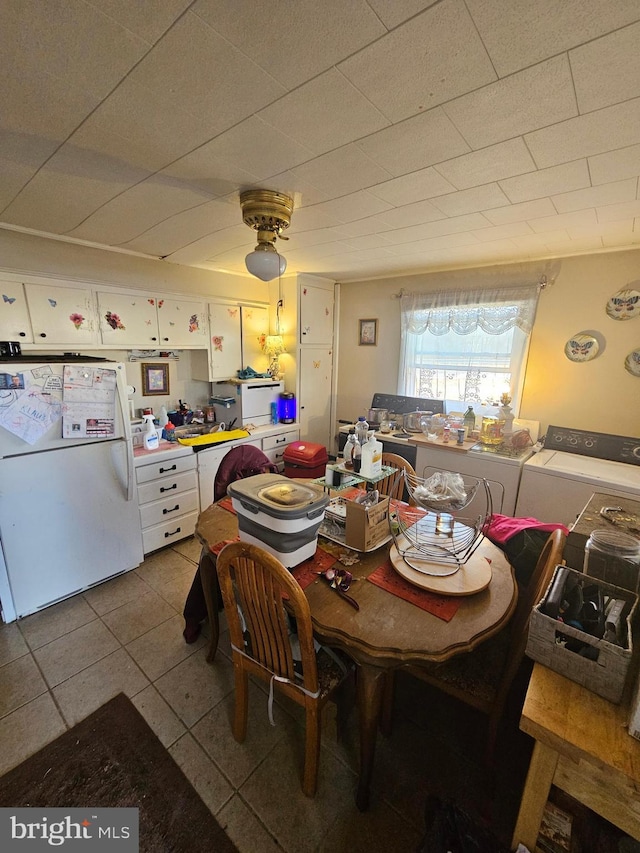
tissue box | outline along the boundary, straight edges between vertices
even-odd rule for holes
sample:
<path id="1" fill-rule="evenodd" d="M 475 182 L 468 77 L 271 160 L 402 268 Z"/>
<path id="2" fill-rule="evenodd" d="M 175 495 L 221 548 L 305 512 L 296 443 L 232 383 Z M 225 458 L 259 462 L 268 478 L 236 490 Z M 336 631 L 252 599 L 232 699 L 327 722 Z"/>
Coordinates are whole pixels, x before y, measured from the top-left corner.
<path id="1" fill-rule="evenodd" d="M 350 500 L 346 502 L 345 545 L 363 552 L 370 551 L 382 545 L 390 533 L 389 521 L 390 503 L 390 497 L 381 497 L 376 505 L 367 507 Z"/>

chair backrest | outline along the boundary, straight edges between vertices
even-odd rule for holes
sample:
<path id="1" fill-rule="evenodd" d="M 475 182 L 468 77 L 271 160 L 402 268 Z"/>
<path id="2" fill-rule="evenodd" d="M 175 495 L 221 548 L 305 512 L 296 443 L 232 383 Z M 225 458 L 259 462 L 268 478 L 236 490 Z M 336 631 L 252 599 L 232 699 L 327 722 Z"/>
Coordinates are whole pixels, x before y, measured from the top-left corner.
<path id="1" fill-rule="evenodd" d="M 213 502 L 217 501 L 226 495 L 228 485 L 232 482 L 261 473 L 278 473 L 278 469 L 260 449 L 251 444 L 241 444 L 229 451 L 224 457 L 219 467 L 214 480 L 214 489 Z"/>
<path id="2" fill-rule="evenodd" d="M 318 688 L 318 677 L 309 604 L 299 584 L 277 558 L 255 545 L 243 542 L 228 544 L 221 552 L 216 564 L 232 645 L 243 651 L 269 673 L 286 678 L 292 682 L 296 681 L 288 622 L 285 611 L 283 595 L 288 598 L 287 606 L 292 612 L 296 622 L 302 668 L 302 687 L 314 694 Z M 242 612 L 249 638 L 245 638 L 238 606 Z"/>
<path id="3" fill-rule="evenodd" d="M 405 470 L 414 475 L 416 473 L 412 465 L 405 459 L 399 455 L 391 453 L 382 453 L 382 462 L 383 466 L 389 466 L 398 469 L 397 473 L 392 474 L 384 480 L 376 484 L 376 488 L 379 490 L 380 494 L 396 499 L 401 500 L 405 499 L 405 481 L 403 472 Z"/>

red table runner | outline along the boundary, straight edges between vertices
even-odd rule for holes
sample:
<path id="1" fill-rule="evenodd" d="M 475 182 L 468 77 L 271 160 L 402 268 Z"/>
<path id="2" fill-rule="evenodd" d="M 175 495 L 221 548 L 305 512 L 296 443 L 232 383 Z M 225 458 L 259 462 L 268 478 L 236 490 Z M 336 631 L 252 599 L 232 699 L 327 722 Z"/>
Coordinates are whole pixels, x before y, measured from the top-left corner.
<path id="1" fill-rule="evenodd" d="M 442 596 L 417 588 L 397 574 L 390 561 L 387 561 L 368 576 L 367 580 L 385 590 L 447 622 L 451 620 L 456 613 L 460 605 L 459 597 Z"/>

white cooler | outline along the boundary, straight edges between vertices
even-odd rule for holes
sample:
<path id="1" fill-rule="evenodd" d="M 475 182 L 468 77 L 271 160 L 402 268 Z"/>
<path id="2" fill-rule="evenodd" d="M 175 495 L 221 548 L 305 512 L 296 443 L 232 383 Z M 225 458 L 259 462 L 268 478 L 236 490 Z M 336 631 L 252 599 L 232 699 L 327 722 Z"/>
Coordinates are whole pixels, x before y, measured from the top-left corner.
<path id="1" fill-rule="evenodd" d="M 292 568 L 315 554 L 319 527 L 324 518 L 329 499 L 320 486 L 312 483 L 300 483 L 278 474 L 257 474 L 232 483 L 228 487 L 227 492 L 237 513 L 240 539 L 260 546 L 280 560 L 286 568 Z"/>

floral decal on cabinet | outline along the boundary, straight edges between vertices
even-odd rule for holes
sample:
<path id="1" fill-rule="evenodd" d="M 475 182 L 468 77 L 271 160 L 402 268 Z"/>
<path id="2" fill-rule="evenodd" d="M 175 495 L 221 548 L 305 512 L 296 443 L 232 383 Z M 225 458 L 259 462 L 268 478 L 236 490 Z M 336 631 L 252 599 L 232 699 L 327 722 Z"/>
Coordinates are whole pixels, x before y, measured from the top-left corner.
<path id="1" fill-rule="evenodd" d="M 72 313 L 69 317 L 69 319 L 77 330 L 80 330 L 85 320 L 84 316 L 79 313 Z"/>
<path id="2" fill-rule="evenodd" d="M 199 331 L 199 320 L 197 314 L 193 314 L 190 318 L 189 323 L 189 332 L 191 333 Z"/>
<path id="3" fill-rule="evenodd" d="M 223 352 L 223 336 L 212 336 L 212 343 L 214 351 Z"/>
<path id="4" fill-rule="evenodd" d="M 105 319 L 107 323 L 112 329 L 117 330 L 125 330 L 125 327 L 119 315 L 111 311 L 107 311 L 105 315 Z"/>

